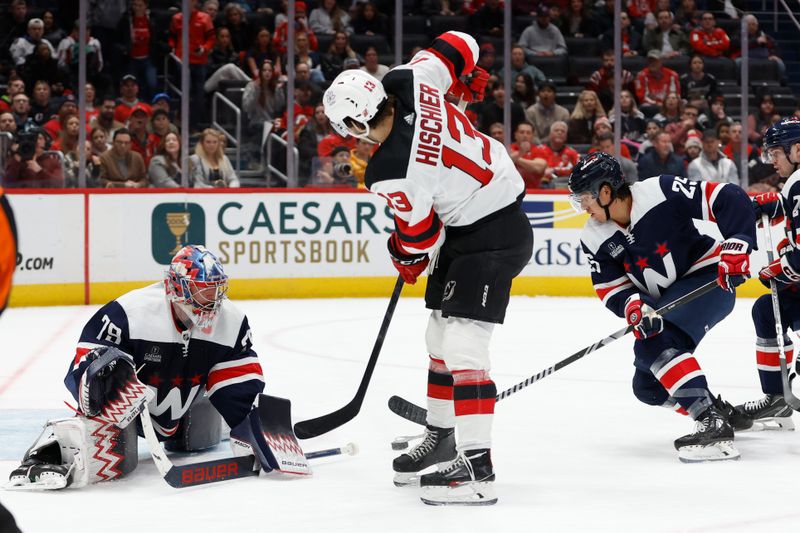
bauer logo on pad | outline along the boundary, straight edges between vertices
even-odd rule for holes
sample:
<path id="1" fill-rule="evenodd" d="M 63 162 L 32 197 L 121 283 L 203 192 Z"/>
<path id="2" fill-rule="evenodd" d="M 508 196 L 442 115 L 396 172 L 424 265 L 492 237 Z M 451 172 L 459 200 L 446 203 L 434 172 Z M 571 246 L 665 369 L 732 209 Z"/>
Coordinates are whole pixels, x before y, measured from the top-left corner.
<path id="1" fill-rule="evenodd" d="M 205 245 L 206 234 L 205 215 L 203 209 L 199 204 L 189 203 L 164 203 L 156 206 L 153 210 L 151 221 L 151 246 L 153 259 L 159 264 L 168 265 L 172 257 L 186 244 Z"/>

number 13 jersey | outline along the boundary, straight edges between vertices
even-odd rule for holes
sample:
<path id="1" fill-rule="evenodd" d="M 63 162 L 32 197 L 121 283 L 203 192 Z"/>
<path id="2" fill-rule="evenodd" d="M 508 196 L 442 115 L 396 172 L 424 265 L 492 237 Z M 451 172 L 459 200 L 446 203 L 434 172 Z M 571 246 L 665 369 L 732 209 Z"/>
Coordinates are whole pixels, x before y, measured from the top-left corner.
<path id="1" fill-rule="evenodd" d="M 458 32 L 447 32 L 438 37 L 430 48 L 416 54 L 409 63 L 394 68 L 383 78 L 382 83 L 387 94 L 395 98 L 395 114 L 391 133 L 374 154 L 366 170 L 365 182 L 368 189 L 386 199 L 394 213 L 396 230 L 401 244 L 408 253 L 429 253 L 441 246 L 445 238 L 444 228 L 450 226 L 466 227 L 515 202 L 524 190 L 524 183 L 503 145 L 473 128 L 465 114 L 456 106 L 446 101 L 444 96 L 463 74 L 467 74 L 474 69 L 478 53 L 477 43 L 471 36 Z"/>

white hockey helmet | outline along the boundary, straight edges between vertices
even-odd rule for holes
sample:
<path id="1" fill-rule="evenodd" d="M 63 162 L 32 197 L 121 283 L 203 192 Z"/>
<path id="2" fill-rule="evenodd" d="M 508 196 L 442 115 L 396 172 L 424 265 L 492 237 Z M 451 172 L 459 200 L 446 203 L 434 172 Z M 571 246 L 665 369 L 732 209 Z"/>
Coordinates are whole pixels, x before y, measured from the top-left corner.
<path id="1" fill-rule="evenodd" d="M 344 71 L 337 76 L 325 93 L 323 100 L 325 112 L 335 130 L 344 137 L 351 135 L 358 138 L 366 138 L 370 131 L 368 123 L 378 112 L 387 99 L 386 93 L 380 81 L 366 72 L 354 69 Z"/>

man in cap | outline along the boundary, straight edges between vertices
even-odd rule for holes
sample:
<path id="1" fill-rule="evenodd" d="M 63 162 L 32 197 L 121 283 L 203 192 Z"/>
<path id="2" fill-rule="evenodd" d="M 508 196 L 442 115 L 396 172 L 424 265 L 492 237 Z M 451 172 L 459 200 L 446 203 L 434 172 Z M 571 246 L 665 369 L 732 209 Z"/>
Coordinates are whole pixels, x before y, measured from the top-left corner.
<path id="1" fill-rule="evenodd" d="M 739 184 L 739 177 L 737 169 L 733 162 L 720 152 L 720 143 L 715 129 L 706 129 L 702 135 L 702 151 L 701 155 L 689 164 L 687 172 L 689 179 L 700 181 L 704 180 L 714 182 Z"/>
<path id="2" fill-rule="evenodd" d="M 635 82 L 636 96 L 642 110 L 646 114 L 645 109 L 648 106 L 655 111 L 663 103 L 669 93 L 673 92 L 680 96 L 680 84 L 678 74 L 673 70 L 663 66 L 660 51 L 654 48 L 647 53 L 647 66 L 638 73 Z"/>
<path id="3" fill-rule="evenodd" d="M 18 67 L 24 65 L 28 57 L 35 49 L 38 44 L 44 42 L 50 50 L 51 57 L 55 57 L 55 51 L 49 41 L 43 40 L 44 28 L 44 22 L 38 18 L 34 18 L 29 21 L 27 25 L 27 35 L 18 38 L 11 44 L 10 53 L 15 66 Z"/>
<path id="4" fill-rule="evenodd" d="M 121 79 L 120 86 L 120 98 L 118 99 L 114 114 L 114 120 L 121 123 L 126 123 L 133 109 L 137 106 L 143 106 L 149 114 L 151 112 L 150 106 L 138 99 L 139 89 L 138 79 L 133 74 L 127 74 Z"/>
<path id="5" fill-rule="evenodd" d="M 532 24 L 524 30 L 520 38 L 520 43 L 525 49 L 528 54 L 536 56 L 543 56 L 566 55 L 567 49 L 565 40 L 560 30 L 550 22 L 550 11 L 548 6 L 540 4 L 537 9 L 537 13 L 536 22 Z"/>

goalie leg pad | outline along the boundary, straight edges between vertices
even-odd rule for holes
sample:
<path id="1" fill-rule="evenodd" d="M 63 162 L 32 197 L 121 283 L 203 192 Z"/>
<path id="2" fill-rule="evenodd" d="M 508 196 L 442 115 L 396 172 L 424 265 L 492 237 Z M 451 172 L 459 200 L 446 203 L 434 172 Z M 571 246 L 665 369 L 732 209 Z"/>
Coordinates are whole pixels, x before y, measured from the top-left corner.
<path id="1" fill-rule="evenodd" d="M 206 396 L 200 396 L 193 404 L 186 414 L 182 417 L 178 431 L 174 437 L 164 441 L 165 448 L 170 451 L 199 451 L 213 447 L 221 442 L 222 422 L 222 417 Z"/>

